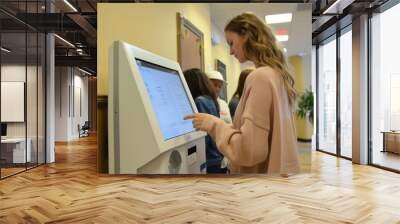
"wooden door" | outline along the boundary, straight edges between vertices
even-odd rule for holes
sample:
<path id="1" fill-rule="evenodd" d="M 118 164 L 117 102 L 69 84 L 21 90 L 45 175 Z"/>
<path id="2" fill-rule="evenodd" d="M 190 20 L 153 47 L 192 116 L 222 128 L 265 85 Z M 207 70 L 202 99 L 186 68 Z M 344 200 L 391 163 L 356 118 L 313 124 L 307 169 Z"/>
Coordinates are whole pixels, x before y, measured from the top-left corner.
<path id="1" fill-rule="evenodd" d="M 181 65 L 182 71 L 193 68 L 198 68 L 204 71 L 204 51 L 203 47 L 204 43 L 203 37 L 203 33 L 191 23 L 187 19 L 183 18 L 178 12 L 178 61 Z"/>

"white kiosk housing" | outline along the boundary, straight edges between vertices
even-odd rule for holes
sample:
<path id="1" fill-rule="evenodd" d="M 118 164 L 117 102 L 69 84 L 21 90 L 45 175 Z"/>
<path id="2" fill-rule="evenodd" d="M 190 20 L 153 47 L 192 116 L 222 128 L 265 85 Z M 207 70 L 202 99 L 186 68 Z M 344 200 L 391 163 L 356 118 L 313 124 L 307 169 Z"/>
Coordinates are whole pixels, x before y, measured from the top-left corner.
<path id="1" fill-rule="evenodd" d="M 190 120 L 183 120 L 185 115 L 198 112 L 178 63 L 117 40 L 113 45 L 110 52 L 108 126 L 109 173 L 114 174 L 193 174 L 206 173 L 205 157 L 205 132 L 195 131 Z"/>

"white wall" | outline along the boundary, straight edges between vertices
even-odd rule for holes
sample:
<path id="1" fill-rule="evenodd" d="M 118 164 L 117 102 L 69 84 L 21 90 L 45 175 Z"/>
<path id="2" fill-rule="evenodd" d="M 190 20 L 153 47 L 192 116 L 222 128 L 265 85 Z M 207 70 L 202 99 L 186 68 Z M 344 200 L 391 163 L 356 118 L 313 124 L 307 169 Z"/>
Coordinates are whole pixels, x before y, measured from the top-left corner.
<path id="1" fill-rule="evenodd" d="M 55 70 L 55 141 L 68 141 L 68 135 L 69 103 L 69 98 L 68 91 L 69 93 L 70 75 L 70 69 L 67 67 L 56 67 Z"/>
<path id="2" fill-rule="evenodd" d="M 73 139 L 79 137 L 78 129 L 77 128 L 78 124 L 83 125 L 85 121 L 88 121 L 88 79 L 87 77 L 83 77 L 80 75 L 76 75 L 76 71 L 75 69 L 74 81 L 73 86 L 74 84 L 74 93 L 73 91 L 74 96 L 72 96 L 74 100 L 73 105 L 74 103 L 74 107 L 72 109 L 72 123 L 71 127 L 72 127 L 70 134 L 71 134 Z"/>
<path id="3" fill-rule="evenodd" d="M 2 107 L 1 114 L 1 122 L 24 122 L 24 111 L 25 104 L 24 106 L 25 98 L 25 82 L 7 82 L 1 81 L 1 109 Z"/>
<path id="4" fill-rule="evenodd" d="M 9 65 L 2 65 L 1 68 L 1 81 L 4 82 L 25 82 L 26 69 L 25 65 L 11 64 Z M 11 123 L 7 123 L 7 136 L 10 137 L 25 137 L 25 123 L 23 122 L 9 122 Z M 28 74 L 33 74 L 29 71 L 33 71 L 33 67 L 28 65 L 27 70 L 28 68 Z M 7 110 L 7 108 L 1 108 L 1 110 Z M 7 96 L 3 96 L 1 97 L 5 97 Z"/>
<path id="5" fill-rule="evenodd" d="M 2 65 L 1 68 L 1 81 L 20 81 L 25 82 L 25 64 L 23 65 L 13 64 L 15 65 Z M 28 74 L 32 73 L 30 72 L 33 68 L 34 67 L 28 66 Z"/>
<path id="6" fill-rule="evenodd" d="M 25 67 L 25 63 L 24 65 L 12 64 L 8 64 L 10 65 L 2 65 L 1 68 L 1 81 L 11 81 L 26 82 L 25 78 L 26 74 L 26 68 L 29 76 L 31 74 L 36 74 L 36 67 L 31 66 Z M 7 136 L 10 137 L 25 137 L 25 123 L 27 122 L 8 122 L 7 125 Z M 36 91 L 33 93 L 27 93 L 28 98 L 29 97 L 36 97 Z M 31 120 L 28 113 L 28 120 L 31 121 Z M 1 108 L 2 110 L 6 110 L 8 108 Z M 32 126 L 33 125 L 29 125 L 28 128 Z"/>
<path id="7" fill-rule="evenodd" d="M 55 120 L 56 125 L 55 130 L 55 141 L 70 141 L 79 137 L 78 128 L 78 124 L 83 125 L 88 119 L 88 78 L 82 74 L 79 70 L 68 67 L 56 67 L 55 100 Z"/>

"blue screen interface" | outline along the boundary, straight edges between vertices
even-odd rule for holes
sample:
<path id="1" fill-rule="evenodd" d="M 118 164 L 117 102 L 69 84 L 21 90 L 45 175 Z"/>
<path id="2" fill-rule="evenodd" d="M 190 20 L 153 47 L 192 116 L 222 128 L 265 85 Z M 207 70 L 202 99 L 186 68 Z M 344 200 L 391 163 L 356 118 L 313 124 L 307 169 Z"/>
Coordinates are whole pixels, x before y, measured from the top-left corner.
<path id="1" fill-rule="evenodd" d="M 194 112 L 178 72 L 177 71 L 138 59 L 136 59 L 140 74 L 143 80 L 154 111 L 160 128 L 165 141 L 166 140 L 194 131 L 194 130 L 191 120 L 184 120 L 183 117 Z"/>

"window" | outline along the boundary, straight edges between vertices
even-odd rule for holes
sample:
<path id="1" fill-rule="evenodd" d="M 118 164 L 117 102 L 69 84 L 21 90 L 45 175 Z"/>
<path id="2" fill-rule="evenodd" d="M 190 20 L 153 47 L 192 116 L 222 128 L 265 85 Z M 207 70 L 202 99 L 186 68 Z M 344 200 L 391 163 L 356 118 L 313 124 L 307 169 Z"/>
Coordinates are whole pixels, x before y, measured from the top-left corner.
<path id="1" fill-rule="evenodd" d="M 400 94 L 400 70 L 398 58 L 398 54 L 400 51 L 400 47 L 399 43 L 400 35 L 394 28 L 400 20 L 400 3 L 379 14 L 374 15 L 371 20 L 372 37 L 371 56 L 371 96 L 370 101 L 371 107 L 370 115 L 371 125 L 372 155 L 372 164 L 396 170 L 400 170 L 400 131 L 400 102 L 399 98 Z"/>
<path id="2" fill-rule="evenodd" d="M 331 36 L 326 42 L 319 46 L 318 51 L 318 91 L 318 100 L 317 104 L 318 110 L 318 142 L 317 149 L 336 154 L 336 135 L 337 131 L 336 126 L 336 78 L 336 36 Z"/>
<path id="3" fill-rule="evenodd" d="M 340 37 L 340 145 L 340 154 L 345 157 L 352 158 L 352 38 L 351 25 L 345 29 Z"/>

